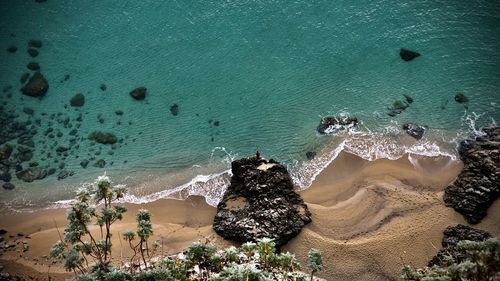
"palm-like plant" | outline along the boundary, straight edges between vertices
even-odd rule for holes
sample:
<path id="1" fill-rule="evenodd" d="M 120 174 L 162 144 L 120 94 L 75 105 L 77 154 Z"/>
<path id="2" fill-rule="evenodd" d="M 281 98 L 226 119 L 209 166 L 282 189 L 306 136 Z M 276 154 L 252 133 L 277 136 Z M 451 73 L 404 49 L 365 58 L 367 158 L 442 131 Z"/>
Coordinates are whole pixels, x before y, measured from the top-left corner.
<path id="1" fill-rule="evenodd" d="M 110 271 L 111 247 L 111 225 L 115 222 L 122 219 L 123 215 L 126 211 L 126 207 L 119 205 L 112 205 L 118 200 L 123 197 L 126 192 L 125 188 L 121 186 L 112 187 L 110 179 L 104 175 L 97 178 L 92 189 L 82 191 L 78 193 L 73 204 L 68 211 L 67 217 L 68 225 L 64 232 L 64 237 L 53 246 L 51 250 L 51 256 L 65 260 L 65 266 L 67 270 L 76 273 L 85 274 L 89 272 L 88 267 L 88 259 L 94 259 L 94 264 L 92 270 L 98 278 L 104 279 L 104 274 Z M 100 228 L 101 234 L 99 238 L 89 231 L 89 225 L 94 221 Z M 95 206 L 100 206 L 98 210 Z M 84 240 L 88 237 L 89 240 Z"/>
<path id="2" fill-rule="evenodd" d="M 308 266 L 311 271 L 311 278 L 310 276 L 311 281 L 313 281 L 314 272 L 315 273 L 319 271 L 322 270 L 322 266 L 323 264 L 321 252 L 318 250 L 313 248 L 309 250 L 308 257 Z"/>
<path id="3" fill-rule="evenodd" d="M 263 266 L 266 270 L 268 267 L 268 262 L 270 255 L 274 253 L 275 251 L 275 243 L 272 239 L 266 238 L 262 238 L 257 241 L 257 247 L 259 255 L 260 258 L 263 263 Z"/>

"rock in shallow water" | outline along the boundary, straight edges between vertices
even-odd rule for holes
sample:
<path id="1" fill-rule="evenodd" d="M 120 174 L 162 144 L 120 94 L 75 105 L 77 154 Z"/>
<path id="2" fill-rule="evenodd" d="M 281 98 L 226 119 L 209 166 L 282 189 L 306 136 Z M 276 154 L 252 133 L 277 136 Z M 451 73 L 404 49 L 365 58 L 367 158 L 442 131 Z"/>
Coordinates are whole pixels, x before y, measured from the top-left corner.
<path id="1" fill-rule="evenodd" d="M 417 52 L 413 51 L 403 48 L 401 48 L 400 51 L 400 55 L 401 59 L 402 59 L 407 62 L 412 60 L 420 56 L 421 55 Z"/>
<path id="2" fill-rule="evenodd" d="M 48 90 L 49 86 L 48 82 L 40 72 L 36 72 L 29 80 L 27 84 L 23 87 L 21 88 L 21 92 L 25 95 L 31 96 L 34 97 L 41 97 L 45 95 Z"/>
<path id="3" fill-rule="evenodd" d="M 35 180 L 42 179 L 46 177 L 48 172 L 44 169 L 39 167 L 31 167 L 16 173 L 17 178 L 26 182 L 32 182 Z"/>
<path id="4" fill-rule="evenodd" d="M 117 138 L 114 134 L 107 132 L 99 131 L 95 131 L 91 133 L 90 133 L 88 138 L 102 144 L 113 144 L 117 142 Z"/>
<path id="5" fill-rule="evenodd" d="M 359 120 L 355 117 L 339 116 L 337 117 L 328 116 L 323 118 L 317 128 L 317 131 L 321 134 L 333 134 L 339 132 L 337 131 L 348 129 L 357 125 L 358 121 Z"/>
<path id="6" fill-rule="evenodd" d="M 139 87 L 133 90 L 129 93 L 131 97 L 132 97 L 136 100 L 144 100 L 146 96 L 147 89 L 144 87 Z"/>
<path id="7" fill-rule="evenodd" d="M 281 246 L 297 235 L 304 226 L 311 221 L 311 214 L 302 199 L 294 190 L 294 186 L 286 168 L 282 165 L 272 160 L 268 161 L 254 157 L 241 159 L 232 162 L 232 174 L 231 183 L 217 207 L 217 211 L 214 221 L 213 228 L 222 237 L 240 242 L 252 241 L 266 237 L 274 239 L 277 246 Z"/>
<path id="8" fill-rule="evenodd" d="M 469 223 L 474 224 L 479 223 L 487 214 L 487 210 L 494 201 L 499 197 L 500 193 L 500 127 L 483 128 L 483 135 L 464 140 L 460 143 L 459 150 L 460 157 L 464 164 L 464 168 L 455 181 L 445 189 L 444 198 L 445 206 L 452 207 L 458 212 L 462 214 Z"/>
<path id="9" fill-rule="evenodd" d="M 402 126 L 402 127 L 405 132 L 409 135 L 418 140 L 420 140 L 423 136 L 425 132 L 425 128 L 422 126 L 412 123 L 407 123 Z"/>
<path id="10" fill-rule="evenodd" d="M 85 103 L 85 96 L 83 94 L 79 93 L 78 93 L 70 99 L 70 105 L 74 107 L 80 107 L 84 105 Z"/>
<path id="11" fill-rule="evenodd" d="M 15 187 L 12 183 L 8 182 L 5 183 L 1 186 L 5 189 L 9 190 L 13 190 Z"/>

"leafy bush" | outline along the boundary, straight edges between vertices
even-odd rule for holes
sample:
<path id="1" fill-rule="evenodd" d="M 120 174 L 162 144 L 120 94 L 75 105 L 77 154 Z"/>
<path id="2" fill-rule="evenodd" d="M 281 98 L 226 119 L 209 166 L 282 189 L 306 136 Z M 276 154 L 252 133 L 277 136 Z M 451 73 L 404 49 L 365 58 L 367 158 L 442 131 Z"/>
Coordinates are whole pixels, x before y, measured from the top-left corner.
<path id="1" fill-rule="evenodd" d="M 436 265 L 430 268 L 416 269 L 409 266 L 403 267 L 401 276 L 401 280 L 408 281 L 477 281 L 500 280 L 500 239 L 498 237 L 488 239 L 484 241 L 477 242 L 471 241 L 460 241 L 457 245 L 457 249 L 465 258 L 459 263 L 451 256 L 446 257 L 447 264 L 442 267 Z"/>

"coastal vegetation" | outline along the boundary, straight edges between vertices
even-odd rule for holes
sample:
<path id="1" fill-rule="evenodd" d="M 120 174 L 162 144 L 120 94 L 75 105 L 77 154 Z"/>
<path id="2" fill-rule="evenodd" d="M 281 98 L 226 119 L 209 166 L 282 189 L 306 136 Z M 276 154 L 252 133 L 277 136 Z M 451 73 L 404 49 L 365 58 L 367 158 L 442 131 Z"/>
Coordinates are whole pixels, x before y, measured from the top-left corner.
<path id="1" fill-rule="evenodd" d="M 75 274 L 75 280 L 104 280 L 108 281 L 129 280 L 206 280 L 219 281 L 246 280 L 250 281 L 279 280 L 314 280 L 313 275 L 322 269 L 322 257 L 319 250 L 313 249 L 309 252 L 308 266 L 311 271 L 310 276 L 300 270 L 300 264 L 292 253 L 277 253 L 277 245 L 273 239 L 262 238 L 254 242 L 247 242 L 238 247 L 232 246 L 222 250 L 210 243 L 195 242 L 181 253 L 173 256 L 165 256 L 157 255 L 157 250 L 162 246 L 155 241 L 150 245 L 150 238 L 153 233 L 151 216 L 147 210 L 139 210 L 136 215 L 137 231 L 128 231 L 122 234 L 122 239 L 127 242 L 133 253 L 132 257 L 125 264 L 119 265 L 113 264 L 112 256 L 111 229 L 113 224 L 123 218 L 126 208 L 117 202 L 126 194 L 126 188 L 122 186 L 112 186 L 110 179 L 106 175 L 98 177 L 93 188 L 79 192 L 68 211 L 67 218 L 68 225 L 58 242 L 54 244 L 50 252 L 50 256 L 61 260 L 65 269 Z M 92 224 L 98 225 L 99 230 L 97 234 L 90 229 Z"/>
<path id="2" fill-rule="evenodd" d="M 499 280 L 500 276 L 500 239 L 497 237 L 481 241 L 472 241 L 464 240 L 457 243 L 458 256 L 450 254 L 444 256 L 444 261 L 443 265 L 435 265 L 431 267 L 427 267 L 422 269 L 415 269 L 410 266 L 403 267 L 401 276 L 401 280 L 406 281 L 464 281 L 468 280 L 473 281 L 478 281 Z"/>

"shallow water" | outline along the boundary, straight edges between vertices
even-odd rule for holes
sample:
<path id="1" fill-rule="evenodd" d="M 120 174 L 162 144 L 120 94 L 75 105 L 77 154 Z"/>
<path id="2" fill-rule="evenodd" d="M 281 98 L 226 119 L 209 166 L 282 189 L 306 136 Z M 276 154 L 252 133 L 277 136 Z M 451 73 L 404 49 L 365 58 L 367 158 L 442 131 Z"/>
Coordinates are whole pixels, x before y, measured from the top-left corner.
<path id="1" fill-rule="evenodd" d="M 141 201 L 168 196 L 181 198 L 190 194 L 209 194 L 208 202 L 215 205 L 228 179 L 227 171 L 231 159 L 254 154 L 257 149 L 266 157 L 287 163 L 298 186 L 305 189 L 317 173 L 343 149 L 367 159 L 387 158 L 394 159 L 408 152 L 430 156 L 443 155 L 456 156 L 456 142 L 482 126 L 493 124 L 500 119 L 500 29 L 500 3 L 493 1 L 462 2 L 458 1 L 334 1 L 83 1 L 50 1 L 45 2 L 5 0 L 0 5 L 0 62 L 0 87 L 11 85 L 12 89 L 3 93 L 4 110 L 16 110 L 20 120 L 42 118 L 35 137 L 36 149 L 33 160 L 41 166 L 56 167 L 64 161 L 66 170 L 75 172 L 74 176 L 58 181 L 54 175 L 32 183 L 21 182 L 14 178 L 15 191 L 0 190 L 0 204 L 17 209 L 36 207 L 71 198 L 76 189 L 106 171 L 116 182 L 125 183 L 132 188 L 132 201 Z M 22 96 L 19 80 L 29 61 L 37 61 L 51 86 L 43 99 Z M 340 114 L 355 116 L 362 122 L 355 130 L 335 136 L 321 136 L 315 131 L 321 117 Z M 55 157 L 54 142 L 68 146 L 70 129 L 57 122 L 67 117 L 72 125 L 81 124 L 77 137 L 78 149 L 74 148 L 65 160 Z M 86 137 L 96 129 L 113 132 L 123 142 L 114 150 L 107 145 L 92 144 Z M 417 141 L 401 132 L 401 125 L 409 121 L 428 126 L 424 139 Z M 411 96 L 414 102 L 400 114 L 393 117 L 387 115 L 388 109 L 396 100 L 404 100 L 403 95 Z M 37 58 L 30 58 L 26 51 L 28 39 L 42 39 L 43 45 Z M 401 60 L 398 52 L 402 46 L 423 54 L 409 63 Z M 80 108 L 64 107 L 77 92 L 85 94 L 86 104 Z M 148 88 L 147 98 L 142 101 L 133 100 L 128 93 L 140 85 Z M 49 139 L 43 133 L 49 126 L 50 121 L 54 130 L 63 132 L 62 138 Z M 464 93 L 470 101 L 465 105 L 453 101 L 457 93 Z M 99 158 L 108 162 L 103 169 L 91 166 Z M 35 109 L 35 117 L 30 117 L 21 111 L 26 106 Z M 314 161 L 306 161 L 306 151 L 317 151 Z M 179 115 L 173 116 L 169 109 L 174 103 L 179 105 Z M 93 158 L 85 170 L 80 165 L 80 160 Z M 12 44 L 19 50 L 13 54 L 4 50 Z M 51 121 L 50 114 L 62 114 Z M 103 82 L 107 87 L 105 92 L 99 88 Z M 123 110 L 123 116 L 116 115 L 115 110 Z M 82 122 L 74 121 L 81 112 Z M 184 192 L 171 193 L 171 189 Z"/>

